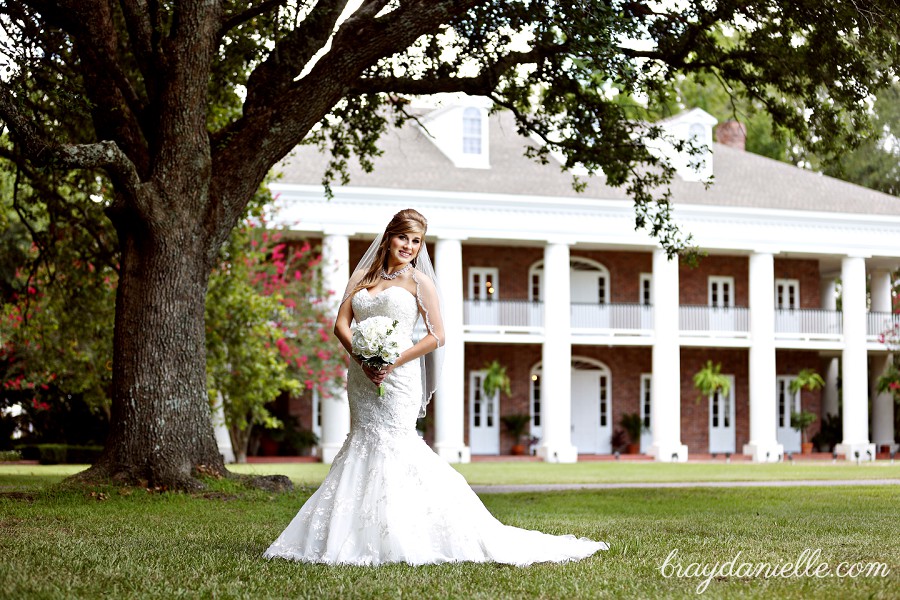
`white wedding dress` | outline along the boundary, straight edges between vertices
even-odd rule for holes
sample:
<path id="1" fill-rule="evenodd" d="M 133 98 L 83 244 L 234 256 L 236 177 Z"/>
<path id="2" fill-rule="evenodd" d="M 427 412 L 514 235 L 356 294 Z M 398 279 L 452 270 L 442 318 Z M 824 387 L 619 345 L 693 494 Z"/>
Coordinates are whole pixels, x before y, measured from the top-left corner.
<path id="1" fill-rule="evenodd" d="M 379 397 L 377 388 L 354 362 L 348 376 L 348 393 L 351 415 L 351 430 L 324 481 L 274 543 L 263 553 L 266 558 L 280 557 L 305 562 L 364 565 L 404 562 L 412 565 L 464 561 L 493 562 L 523 565 L 546 561 L 558 562 L 581 559 L 608 548 L 606 543 L 568 535 L 558 536 L 503 525 L 490 514 L 462 476 L 429 448 L 416 432 L 415 425 L 423 396 L 418 359 L 395 369 L 385 380 L 385 396 Z M 419 314 L 415 295 L 396 285 L 374 296 L 362 289 L 351 300 L 357 322 L 375 315 L 386 315 L 400 322 L 398 326 L 412 346 L 412 331 Z"/>

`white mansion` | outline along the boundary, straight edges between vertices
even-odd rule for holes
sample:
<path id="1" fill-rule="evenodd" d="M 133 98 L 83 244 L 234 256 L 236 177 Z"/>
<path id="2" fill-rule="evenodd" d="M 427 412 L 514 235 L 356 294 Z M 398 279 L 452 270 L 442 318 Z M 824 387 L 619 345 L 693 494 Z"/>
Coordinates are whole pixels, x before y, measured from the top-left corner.
<path id="1" fill-rule="evenodd" d="M 714 144 L 715 118 L 695 108 L 665 122 L 673 135 L 696 136 L 711 148 L 699 175 L 682 162 L 673 189 L 675 220 L 708 254 L 695 269 L 671 260 L 645 232 L 634 230 L 634 208 L 622 189 L 606 187 L 600 177 L 592 178 L 585 193 L 576 193 L 558 164 L 540 165 L 522 156 L 528 140 L 518 136 L 510 114 L 489 115 L 484 101 L 473 97 L 468 103 L 444 107 L 385 135 L 372 174 L 355 168 L 350 185 L 334 187 L 334 199 L 326 200 L 320 181 L 326 160 L 312 147 L 301 147 L 281 165 L 282 178 L 270 186 L 283 208 L 278 216 L 302 237 L 322 241 L 326 283 L 340 295 L 353 264 L 398 209 L 414 207 L 429 219 L 428 241 L 442 290 L 448 339 L 441 386 L 430 410 L 427 440 L 449 462 L 468 461 L 472 454 L 507 454 L 514 440 L 500 425 L 504 415 L 527 414 L 537 454 L 547 461 L 574 462 L 580 454 L 610 454 L 613 434 L 623 414 L 638 413 L 647 427 L 640 450 L 662 461 L 685 461 L 690 454 L 744 453 L 756 461 L 776 461 L 799 449 L 800 435 L 790 427 L 790 413 L 803 408 L 820 416 L 809 431 L 814 434 L 825 414 L 840 414 L 843 430 L 837 453 L 870 460 L 883 445 L 894 445 L 894 404 L 891 396 L 874 392 L 874 384 L 890 357 L 877 335 L 893 323 L 890 273 L 900 267 L 900 199 L 745 152 L 741 126 L 731 121 L 718 126 Z M 320 433 L 322 460 L 331 461 L 350 427 L 346 396 L 312 403 L 308 426 Z M 691 377 L 710 359 L 733 381 L 728 393 L 699 398 Z M 506 366 L 512 382 L 512 395 L 486 398 L 481 385 L 485 364 L 495 360 Z M 827 380 L 825 390 L 791 394 L 789 382 L 804 368 L 816 369 Z M 707 189 L 701 180 L 711 173 L 715 184 Z M 839 311 L 835 280 L 841 281 Z"/>

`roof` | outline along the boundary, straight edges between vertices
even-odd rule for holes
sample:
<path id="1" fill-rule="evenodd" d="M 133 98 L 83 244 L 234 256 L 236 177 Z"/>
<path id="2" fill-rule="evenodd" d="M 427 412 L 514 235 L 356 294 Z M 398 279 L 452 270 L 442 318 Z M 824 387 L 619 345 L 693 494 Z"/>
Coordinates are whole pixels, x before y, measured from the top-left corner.
<path id="1" fill-rule="evenodd" d="M 591 177 L 586 191 L 579 193 L 573 190 L 571 173 L 561 172 L 558 163 L 539 164 L 523 155 L 526 146 L 535 143 L 518 135 L 512 114 L 504 110 L 490 117 L 490 169 L 456 168 L 417 124 L 408 121 L 401 129 L 389 129 L 378 143 L 383 154 L 373 160 L 374 171 L 366 174 L 355 161 L 351 161 L 349 187 L 358 187 L 540 196 L 597 198 L 607 200 L 630 200 L 624 189 L 607 186 L 602 176 Z M 716 143 L 713 147 L 714 184 L 706 188 L 702 182 L 689 182 L 676 177 L 671 186 L 674 203 L 827 212 L 900 215 L 900 199 L 892 196 L 764 157 Z M 300 146 L 278 166 L 283 184 L 319 184 L 329 157 L 311 146 Z"/>

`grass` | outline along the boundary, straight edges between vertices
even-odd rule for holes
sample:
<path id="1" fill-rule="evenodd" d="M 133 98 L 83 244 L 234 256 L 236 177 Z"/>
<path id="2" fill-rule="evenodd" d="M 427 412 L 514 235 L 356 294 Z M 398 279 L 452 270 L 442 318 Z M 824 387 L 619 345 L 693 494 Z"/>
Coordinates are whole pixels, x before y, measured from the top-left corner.
<path id="1" fill-rule="evenodd" d="M 455 465 L 472 486 L 547 483 L 616 483 L 661 482 L 740 481 L 769 481 L 863 479 L 900 479 L 900 462 L 893 464 L 885 460 L 857 465 L 844 461 L 832 462 L 759 464 L 745 463 L 699 463 L 611 462 L 583 462 L 572 464 L 551 464 L 540 462 L 483 462 Z M 230 470 L 240 473 L 268 475 L 285 474 L 297 485 L 318 485 L 328 472 L 329 466 L 319 463 L 270 463 L 258 464 L 228 465 Z M 46 481 L 57 482 L 84 469 L 84 465 L 0 465 L 0 486 L 13 484 L 18 481 L 28 482 L 33 474 L 48 477 Z"/>
<path id="2" fill-rule="evenodd" d="M 288 494 L 274 495 L 239 489 L 227 482 L 213 482 L 208 493 L 192 495 L 109 489 L 67 490 L 53 484 L 79 467 L 1 467 L 0 474 L 0 598 L 646 598 L 695 597 L 699 578 L 664 578 L 659 569 L 670 552 L 677 548 L 681 564 L 724 562 L 740 552 L 740 562 L 794 563 L 805 549 L 821 549 L 821 559 L 833 569 L 842 561 L 884 562 L 890 570 L 889 577 L 827 578 L 730 577 L 712 581 L 703 596 L 717 598 L 895 598 L 900 585 L 900 522 L 895 515 L 900 497 L 899 486 L 723 489 L 632 489 L 483 495 L 486 506 L 504 523 L 556 533 L 572 533 L 610 542 L 611 550 L 577 563 L 519 568 L 495 565 L 455 564 L 415 567 L 395 565 L 374 568 L 309 565 L 262 560 L 259 555 L 281 531 L 313 489 L 307 486 Z M 593 476 L 620 481 L 640 465 L 593 465 L 584 472 L 572 470 L 555 478 Z M 553 471 L 519 469 L 536 465 L 506 464 L 498 473 L 512 472 L 501 483 L 516 482 L 529 471 L 548 478 Z M 654 475 L 665 480 L 686 465 L 665 465 L 673 470 L 639 470 L 644 479 Z M 712 469 L 682 473 L 690 478 L 723 476 L 718 465 L 695 465 Z M 492 478 L 496 464 L 468 465 L 478 477 Z M 858 473 L 880 472 L 879 477 L 897 477 L 897 471 L 879 467 L 855 467 Z M 320 470 L 292 470 L 291 477 L 317 482 Z M 274 471 L 318 465 L 274 465 Z M 851 478 L 842 467 L 840 478 Z"/>

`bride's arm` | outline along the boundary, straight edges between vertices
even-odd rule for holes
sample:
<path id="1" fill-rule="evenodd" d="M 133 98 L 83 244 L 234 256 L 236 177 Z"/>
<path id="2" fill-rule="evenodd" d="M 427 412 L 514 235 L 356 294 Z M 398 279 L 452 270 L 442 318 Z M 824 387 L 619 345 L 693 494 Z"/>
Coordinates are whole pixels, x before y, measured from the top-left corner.
<path id="1" fill-rule="evenodd" d="M 352 348 L 352 333 L 350 328 L 353 317 L 351 298 L 347 298 L 341 305 L 336 318 L 333 332 L 351 358 L 359 363 L 359 359 L 353 355 Z"/>
<path id="2" fill-rule="evenodd" d="M 350 328 L 352 321 L 354 317 L 352 307 L 351 298 L 348 297 L 340 307 L 336 318 L 333 332 L 340 342 L 352 360 L 361 365 L 362 369 L 367 377 L 376 384 L 380 384 L 387 373 L 384 371 L 377 371 L 362 362 L 360 358 L 354 355 L 352 349 L 352 332 Z"/>

